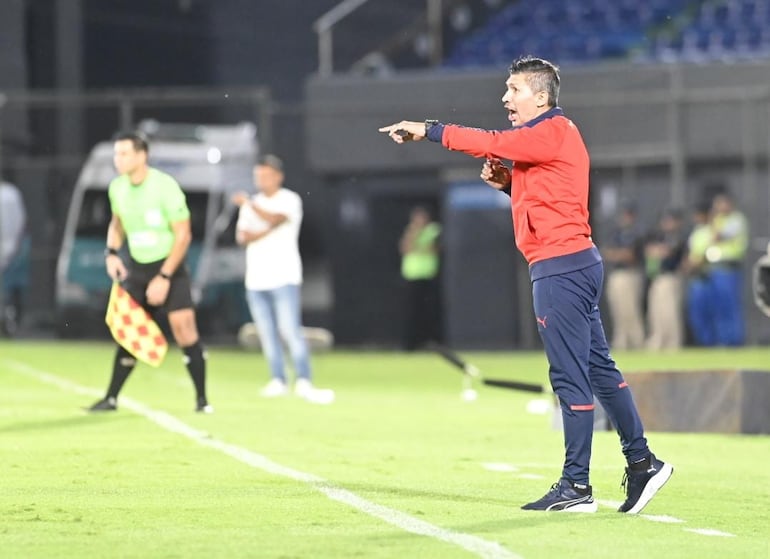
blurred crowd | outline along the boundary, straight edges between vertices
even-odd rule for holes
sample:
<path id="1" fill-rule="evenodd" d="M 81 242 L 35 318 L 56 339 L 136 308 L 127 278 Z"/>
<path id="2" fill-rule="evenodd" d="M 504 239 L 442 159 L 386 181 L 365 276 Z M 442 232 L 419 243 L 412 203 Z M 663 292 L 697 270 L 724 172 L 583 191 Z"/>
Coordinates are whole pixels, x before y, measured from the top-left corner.
<path id="1" fill-rule="evenodd" d="M 607 267 L 606 293 L 612 327 L 611 348 L 616 349 L 631 349 L 672 350 L 686 345 L 709 346 L 739 346 L 744 344 L 745 334 L 742 298 L 744 267 L 748 246 L 748 223 L 729 192 L 723 190 L 706 202 L 700 202 L 689 208 L 668 208 L 662 211 L 653 228 L 645 228 L 639 219 L 637 203 L 631 201 L 622 204 L 610 235 L 600 247 Z"/>

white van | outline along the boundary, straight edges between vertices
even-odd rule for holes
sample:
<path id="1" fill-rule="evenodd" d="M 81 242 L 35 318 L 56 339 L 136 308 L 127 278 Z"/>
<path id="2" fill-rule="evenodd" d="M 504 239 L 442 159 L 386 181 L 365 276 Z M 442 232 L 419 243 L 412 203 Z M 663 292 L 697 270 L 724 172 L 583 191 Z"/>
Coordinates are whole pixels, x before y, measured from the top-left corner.
<path id="1" fill-rule="evenodd" d="M 26 297 L 30 264 L 31 241 L 27 229 L 27 215 L 21 191 L 13 184 L 0 180 L 0 336 L 12 337 L 18 332 L 22 318 L 22 311 Z"/>
<path id="2" fill-rule="evenodd" d="M 229 201 L 233 192 L 253 190 L 252 170 L 257 158 L 258 146 L 254 124 L 220 125 L 167 124 L 144 120 L 137 128 L 150 138 L 149 161 L 151 165 L 172 175 L 185 192 L 190 209 L 193 239 L 188 252 L 187 263 L 191 274 L 200 330 L 207 333 L 234 332 L 249 319 L 243 293 L 245 263 L 242 249 L 235 244 L 234 231 L 238 209 Z M 113 163 L 113 143 L 105 140 L 94 147 L 80 172 L 69 207 L 63 239 L 57 265 L 56 291 L 57 331 L 62 337 L 77 337 L 104 332 L 103 317 L 111 283 L 104 266 L 104 251 L 107 227 L 112 215 L 106 190 L 116 174 Z"/>

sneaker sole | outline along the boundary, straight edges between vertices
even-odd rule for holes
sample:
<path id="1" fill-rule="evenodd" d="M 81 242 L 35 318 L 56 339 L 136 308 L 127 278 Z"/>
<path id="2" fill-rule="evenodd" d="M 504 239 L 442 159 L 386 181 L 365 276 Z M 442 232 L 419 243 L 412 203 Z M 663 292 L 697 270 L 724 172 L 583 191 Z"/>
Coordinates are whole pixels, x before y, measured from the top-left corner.
<path id="1" fill-rule="evenodd" d="M 626 514 L 637 514 L 643 510 L 643 509 L 670 478 L 673 473 L 673 466 L 665 462 L 659 473 L 652 477 L 645 487 L 637 503 L 626 512 Z"/>
<path id="2" fill-rule="evenodd" d="M 571 506 L 560 510 L 559 512 L 589 513 L 596 513 L 598 510 L 598 503 L 595 501 L 588 503 L 582 503 Z"/>

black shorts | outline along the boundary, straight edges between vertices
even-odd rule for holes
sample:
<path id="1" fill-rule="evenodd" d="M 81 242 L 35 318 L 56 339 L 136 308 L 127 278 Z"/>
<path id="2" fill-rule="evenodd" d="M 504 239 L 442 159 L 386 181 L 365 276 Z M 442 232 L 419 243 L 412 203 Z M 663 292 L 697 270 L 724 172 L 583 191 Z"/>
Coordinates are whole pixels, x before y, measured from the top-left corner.
<path id="1" fill-rule="evenodd" d="M 146 292 L 148 284 L 159 272 L 164 260 L 148 263 L 141 263 L 131 260 L 128 266 L 128 276 L 121 284 L 135 300 L 153 314 L 160 310 L 170 312 L 194 307 L 191 290 L 191 281 L 188 269 L 183 262 L 171 277 L 168 295 L 164 304 L 159 307 L 147 305 Z"/>

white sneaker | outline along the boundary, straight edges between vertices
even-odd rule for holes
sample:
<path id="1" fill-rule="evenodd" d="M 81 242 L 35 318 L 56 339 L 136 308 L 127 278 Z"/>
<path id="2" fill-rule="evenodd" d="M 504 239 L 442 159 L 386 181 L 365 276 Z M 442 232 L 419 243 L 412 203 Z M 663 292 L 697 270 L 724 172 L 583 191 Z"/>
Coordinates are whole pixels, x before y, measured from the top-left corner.
<path id="1" fill-rule="evenodd" d="M 298 379 L 295 384 L 294 389 L 295 395 L 304 399 L 309 402 L 319 404 L 330 404 L 334 401 L 335 395 L 334 391 L 330 389 L 322 389 L 314 387 L 310 381 L 306 379 Z"/>
<path id="2" fill-rule="evenodd" d="M 269 382 L 260 392 L 261 396 L 268 398 L 280 397 L 288 394 L 288 388 L 286 384 L 282 381 L 276 378 L 272 378 Z"/>

